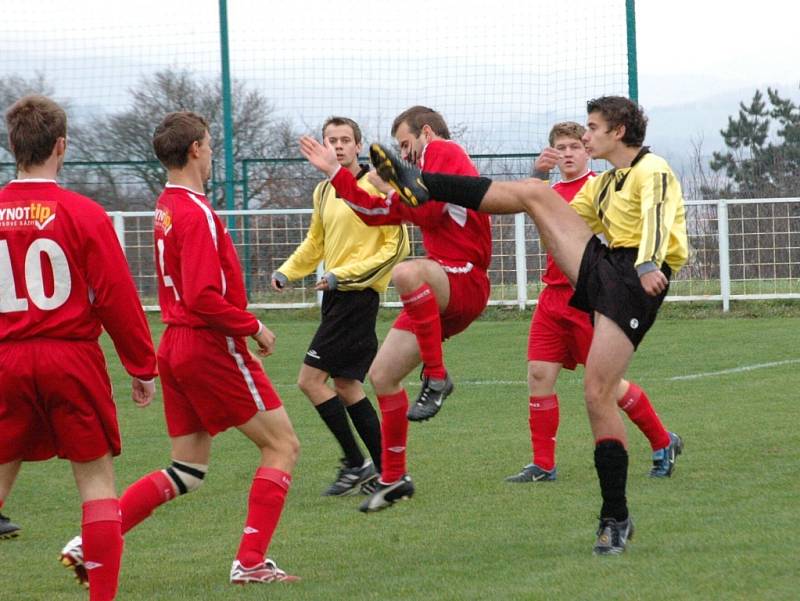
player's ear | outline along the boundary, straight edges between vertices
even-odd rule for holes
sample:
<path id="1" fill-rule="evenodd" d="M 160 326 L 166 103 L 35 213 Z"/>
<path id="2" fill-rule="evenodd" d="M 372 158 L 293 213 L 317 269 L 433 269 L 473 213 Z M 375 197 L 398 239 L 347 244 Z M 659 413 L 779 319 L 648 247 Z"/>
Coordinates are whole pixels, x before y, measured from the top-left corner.
<path id="1" fill-rule="evenodd" d="M 617 140 L 621 140 L 624 138 L 626 131 L 626 127 L 624 124 L 620 124 L 614 131 L 614 138 Z"/>

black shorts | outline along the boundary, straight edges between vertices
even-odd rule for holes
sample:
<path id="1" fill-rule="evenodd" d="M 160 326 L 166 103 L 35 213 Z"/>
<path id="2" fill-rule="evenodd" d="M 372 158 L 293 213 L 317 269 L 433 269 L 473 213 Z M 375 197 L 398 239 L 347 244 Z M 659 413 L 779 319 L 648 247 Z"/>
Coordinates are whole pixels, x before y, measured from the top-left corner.
<path id="1" fill-rule="evenodd" d="M 637 248 L 625 248 L 609 249 L 597 238 L 593 236 L 587 244 L 582 257 L 575 293 L 570 301 L 570 305 L 593 315 L 595 311 L 609 318 L 620 327 L 636 349 L 646 333 L 654 323 L 658 311 L 668 291 L 669 285 L 659 296 L 651 296 L 645 292 L 634 265 L 638 252 Z M 671 268 L 666 263 L 660 268 L 669 281 L 671 274 Z"/>
<path id="2" fill-rule="evenodd" d="M 339 377 L 363 381 L 377 352 L 378 342 L 375 327 L 379 304 L 379 294 L 371 289 L 356 291 L 324 291 L 321 310 L 322 321 L 311 342 L 304 359 L 305 364 L 328 373 L 332 377 Z"/>

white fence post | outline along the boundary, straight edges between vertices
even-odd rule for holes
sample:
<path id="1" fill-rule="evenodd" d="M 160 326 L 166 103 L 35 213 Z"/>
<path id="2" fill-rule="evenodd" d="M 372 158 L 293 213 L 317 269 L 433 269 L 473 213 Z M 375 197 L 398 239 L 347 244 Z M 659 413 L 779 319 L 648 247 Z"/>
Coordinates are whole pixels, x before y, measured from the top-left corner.
<path id="1" fill-rule="evenodd" d="M 730 266 L 729 245 L 728 206 L 726 200 L 719 200 L 717 212 L 718 224 L 718 244 L 721 294 L 723 305 L 723 312 L 728 312 L 730 308 Z"/>
<path id="2" fill-rule="evenodd" d="M 123 251 L 125 253 L 126 249 L 125 236 L 125 221 L 123 212 L 119 211 L 108 212 L 112 217 L 116 234 Z"/>
<path id="3" fill-rule="evenodd" d="M 520 310 L 524 310 L 526 306 L 527 296 L 527 266 L 526 255 L 525 232 L 525 213 L 518 213 L 514 215 L 515 235 L 515 255 L 516 275 L 517 297 L 518 306 Z"/>

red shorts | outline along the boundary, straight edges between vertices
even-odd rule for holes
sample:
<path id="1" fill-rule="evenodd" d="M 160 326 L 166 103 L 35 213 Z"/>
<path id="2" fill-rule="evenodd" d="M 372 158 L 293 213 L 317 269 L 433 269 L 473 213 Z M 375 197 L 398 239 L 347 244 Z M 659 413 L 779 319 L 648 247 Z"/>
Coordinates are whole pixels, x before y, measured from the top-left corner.
<path id="1" fill-rule="evenodd" d="M 118 455 L 121 449 L 119 429 L 104 355 L 97 341 L 70 341 L 58 339 L 39 338 L 0 344 L 0 464 L 18 460 L 33 461 L 44 460 L 56 456 L 78 462 L 92 461 L 108 453 Z"/>
<path id="2" fill-rule="evenodd" d="M 449 271 L 445 268 L 448 277 L 450 289 L 450 299 L 447 307 L 441 315 L 442 333 L 443 341 L 465 330 L 473 321 L 479 317 L 487 305 L 490 291 L 490 285 L 487 275 L 481 270 L 473 267 L 470 271 L 463 273 Z M 413 324 L 407 312 L 403 308 L 393 324 L 393 328 L 413 332 Z"/>
<path id="3" fill-rule="evenodd" d="M 566 286 L 546 286 L 541 293 L 531 322 L 528 345 L 528 361 L 541 361 L 553 363 L 560 363 L 566 368 L 572 370 L 579 364 L 585 364 L 593 336 L 593 328 L 589 314 L 569 306 L 569 301 L 573 294 L 573 288 Z"/>
<path id="4" fill-rule="evenodd" d="M 228 337 L 212 330 L 170 326 L 166 329 L 158 349 L 158 367 L 163 391 L 164 409 L 169 435 L 173 437 L 204 431 L 214 435 L 231 427 L 239 426 L 250 420 L 257 412 L 280 408 L 282 403 L 259 362 L 251 356 L 244 337 Z"/>

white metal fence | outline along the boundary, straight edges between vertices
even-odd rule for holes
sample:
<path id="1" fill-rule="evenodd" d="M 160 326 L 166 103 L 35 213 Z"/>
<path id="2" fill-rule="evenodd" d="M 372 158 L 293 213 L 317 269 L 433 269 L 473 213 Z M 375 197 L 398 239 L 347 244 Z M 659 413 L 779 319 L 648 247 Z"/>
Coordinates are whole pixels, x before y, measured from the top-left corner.
<path id="1" fill-rule="evenodd" d="M 687 223 L 692 249 L 690 261 L 673 280 L 667 301 L 719 301 L 727 312 L 731 300 L 800 298 L 800 198 L 783 199 L 687 201 Z M 318 304 L 322 296 L 312 288 L 323 267 L 282 294 L 272 292 L 269 283 L 271 274 L 293 251 L 304 238 L 310 219 L 311 209 L 276 209 L 268 210 L 220 211 L 237 246 L 252 308 L 301 308 Z M 547 262 L 537 232 L 527 215 L 493 216 L 494 254 L 489 274 L 492 282 L 491 304 L 524 307 L 535 303 L 541 286 L 540 278 Z M 111 212 L 117 233 L 124 248 L 143 304 L 149 310 L 157 309 L 157 294 L 152 245 L 152 214 L 148 212 Z M 417 227 L 410 227 L 413 256 L 424 256 Z M 392 288 L 383 297 L 384 306 L 400 305 Z"/>

